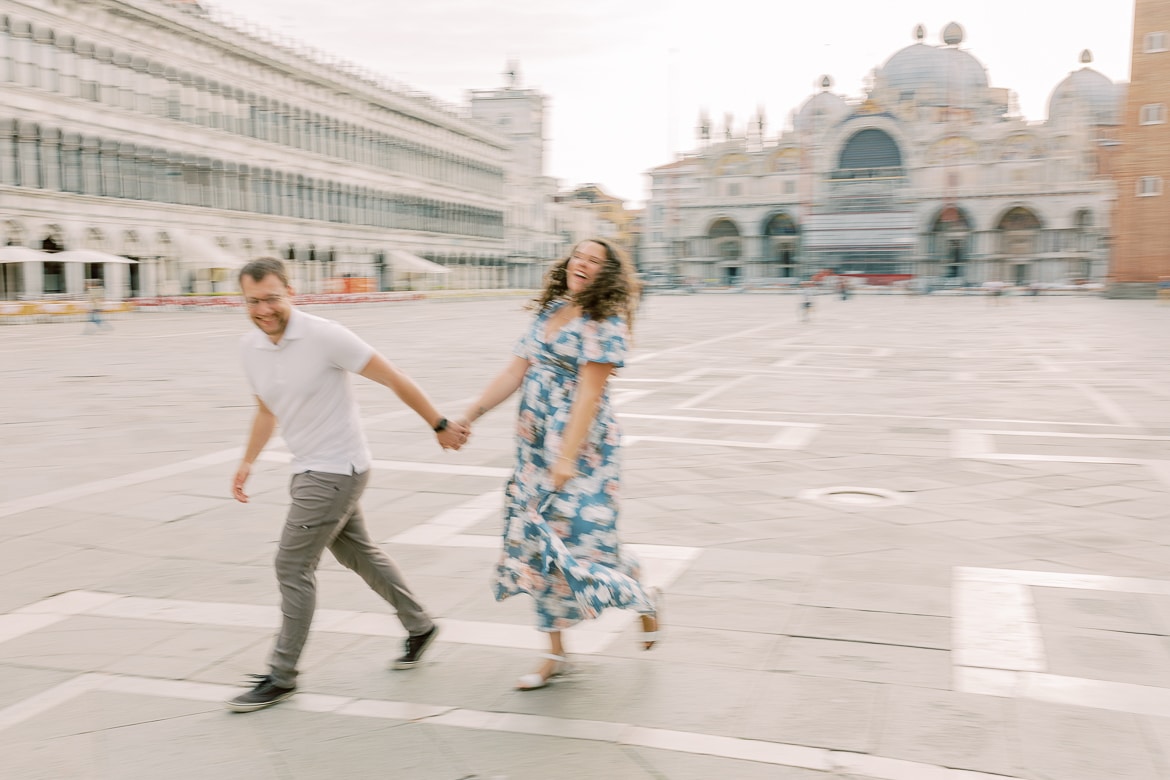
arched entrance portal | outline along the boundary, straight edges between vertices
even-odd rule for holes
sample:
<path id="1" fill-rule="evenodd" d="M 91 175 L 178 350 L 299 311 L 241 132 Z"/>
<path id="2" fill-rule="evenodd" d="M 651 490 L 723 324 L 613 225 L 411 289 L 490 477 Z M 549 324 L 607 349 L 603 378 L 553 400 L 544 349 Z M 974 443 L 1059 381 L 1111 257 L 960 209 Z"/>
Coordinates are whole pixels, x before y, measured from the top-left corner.
<path id="1" fill-rule="evenodd" d="M 1031 264 L 1034 260 L 1039 244 L 1039 235 L 1042 225 L 1035 213 L 1024 207 L 1017 206 L 1006 212 L 997 224 L 999 257 L 1000 261 L 996 264 L 997 280 L 1022 285 L 1029 281 L 1032 273 Z"/>
<path id="2" fill-rule="evenodd" d="M 726 218 L 715 221 L 711 226 L 708 233 L 711 250 L 717 259 L 716 265 L 719 270 L 720 280 L 723 284 L 735 284 L 741 279 L 741 268 L 742 246 L 740 232 L 734 222 Z"/>
<path id="3" fill-rule="evenodd" d="M 962 280 L 966 278 L 967 263 L 970 253 L 971 223 L 965 212 L 953 205 L 946 205 L 938 214 L 931 228 L 929 247 L 929 266 L 922 275 L 943 280 Z"/>
<path id="4" fill-rule="evenodd" d="M 767 243 L 767 250 L 765 256 L 769 259 L 766 275 L 770 277 L 789 278 L 796 276 L 797 229 L 793 219 L 787 214 L 781 213 L 773 216 L 769 219 L 763 232 Z"/>

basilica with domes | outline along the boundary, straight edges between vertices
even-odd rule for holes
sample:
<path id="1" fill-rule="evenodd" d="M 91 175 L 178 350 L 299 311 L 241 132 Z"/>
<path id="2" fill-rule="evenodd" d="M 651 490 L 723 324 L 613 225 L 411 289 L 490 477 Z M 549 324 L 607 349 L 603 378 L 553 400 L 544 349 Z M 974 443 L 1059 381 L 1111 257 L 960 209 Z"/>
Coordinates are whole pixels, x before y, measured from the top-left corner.
<path id="1" fill-rule="evenodd" d="M 825 76 L 778 135 L 768 136 L 758 114 L 744 132 L 714 131 L 707 116 L 700 117 L 697 149 L 651 171 L 652 189 L 645 216 L 641 257 L 644 268 L 719 284 L 804 279 L 825 271 L 851 275 L 875 284 L 914 278 L 935 287 L 972 285 L 992 281 L 1020 284 L 1099 280 L 1106 275 L 1109 247 L 1109 216 L 1115 193 L 1111 165 L 1127 89 L 1092 68 L 1089 51 L 1080 54 L 1080 66 L 1053 88 L 1044 122 L 1019 117 L 1008 89 L 991 86 L 985 66 L 963 46 L 963 27 L 953 22 L 942 31 L 939 45 L 928 43 L 922 25 L 914 29 L 914 41 L 877 68 L 864 96 L 837 95 L 831 78 Z"/>

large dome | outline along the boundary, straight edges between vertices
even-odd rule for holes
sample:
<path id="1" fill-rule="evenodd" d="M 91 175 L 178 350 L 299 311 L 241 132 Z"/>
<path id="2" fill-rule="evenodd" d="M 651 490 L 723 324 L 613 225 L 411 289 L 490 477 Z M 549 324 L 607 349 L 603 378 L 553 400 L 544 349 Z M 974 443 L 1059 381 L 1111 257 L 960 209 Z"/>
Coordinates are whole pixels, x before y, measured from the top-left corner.
<path id="1" fill-rule="evenodd" d="M 794 127 L 797 132 L 814 131 L 823 131 L 834 125 L 849 112 L 849 108 L 845 100 L 839 96 L 826 90 L 818 93 L 807 99 L 794 117 Z"/>
<path id="2" fill-rule="evenodd" d="M 921 104 L 934 105 L 969 106 L 979 103 L 989 85 L 985 68 L 969 52 L 950 46 L 938 47 L 916 42 L 896 53 L 877 71 L 874 91 L 890 93 L 895 100 L 911 99 Z"/>
<path id="3" fill-rule="evenodd" d="M 1097 125 L 1120 125 L 1122 117 L 1125 89 L 1123 85 L 1116 84 L 1099 72 L 1087 66 L 1069 74 L 1054 90 L 1048 104 L 1049 121 L 1082 116 L 1085 111 L 1090 122 Z"/>

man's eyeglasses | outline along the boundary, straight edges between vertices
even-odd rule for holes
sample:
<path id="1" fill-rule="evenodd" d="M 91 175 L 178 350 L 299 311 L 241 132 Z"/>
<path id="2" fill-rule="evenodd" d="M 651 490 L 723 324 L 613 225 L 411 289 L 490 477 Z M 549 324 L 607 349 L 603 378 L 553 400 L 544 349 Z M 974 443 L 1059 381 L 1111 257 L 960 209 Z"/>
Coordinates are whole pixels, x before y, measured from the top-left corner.
<path id="1" fill-rule="evenodd" d="M 270 307 L 274 307 L 282 303 L 286 298 L 282 295 L 274 295 L 260 299 L 247 297 L 243 299 L 245 304 L 248 308 L 254 308 L 263 303 Z"/>

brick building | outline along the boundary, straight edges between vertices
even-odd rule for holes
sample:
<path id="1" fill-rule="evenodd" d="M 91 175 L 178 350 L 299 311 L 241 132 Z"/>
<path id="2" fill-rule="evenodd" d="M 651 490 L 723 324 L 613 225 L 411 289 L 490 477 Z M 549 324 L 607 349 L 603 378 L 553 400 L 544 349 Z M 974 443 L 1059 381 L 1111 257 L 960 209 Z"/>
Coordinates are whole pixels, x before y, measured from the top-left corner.
<path id="1" fill-rule="evenodd" d="M 1167 105 L 1170 101 L 1170 0 L 1136 0 L 1132 52 L 1131 79 L 1121 131 L 1116 175 L 1118 187 L 1115 240 L 1109 292 L 1111 297 L 1151 297 L 1158 277 L 1170 275 L 1170 216 L 1165 188 L 1170 179 L 1170 128 Z"/>

